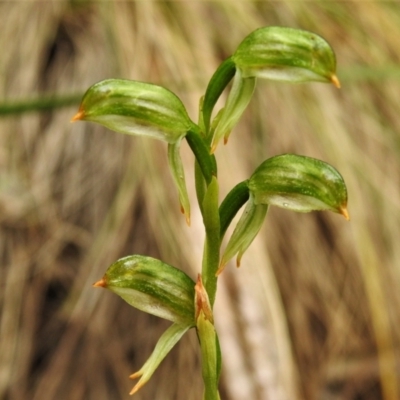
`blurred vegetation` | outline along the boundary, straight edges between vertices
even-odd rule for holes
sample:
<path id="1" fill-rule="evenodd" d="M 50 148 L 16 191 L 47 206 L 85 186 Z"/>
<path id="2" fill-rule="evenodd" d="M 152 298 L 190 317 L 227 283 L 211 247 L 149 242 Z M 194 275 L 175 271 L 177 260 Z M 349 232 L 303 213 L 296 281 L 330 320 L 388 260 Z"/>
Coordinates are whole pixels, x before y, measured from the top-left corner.
<path id="1" fill-rule="evenodd" d="M 297 214 L 272 208 L 260 236 L 243 257 L 241 269 L 227 268 L 221 278 L 216 310 L 224 359 L 221 393 L 224 400 L 249 399 L 399 400 L 400 396 L 400 250 L 398 243 L 400 235 L 400 11 L 398 2 L 320 1 L 165 1 L 97 2 L 60 0 L 52 2 L 33 1 L 29 2 L 0 2 L 0 102 L 5 104 L 0 121 L 0 398 L 7 400 L 102 399 L 126 399 L 131 386 L 128 375 L 141 367 L 167 323 L 134 310 L 110 293 L 93 289 L 90 285 L 102 276 L 109 264 L 120 256 L 136 253 L 159 257 L 195 276 L 201 257 L 202 232 L 198 214 L 194 214 L 190 230 L 185 225 L 166 164 L 166 150 L 162 143 L 119 135 L 90 124 L 68 124 L 78 107 L 54 108 L 15 115 L 7 107 L 44 98 L 73 101 L 93 83 L 112 76 L 162 84 L 179 95 L 195 119 L 198 100 L 215 68 L 249 32 L 263 25 L 283 25 L 315 31 L 329 41 L 336 52 L 342 90 L 320 84 L 291 86 L 261 81 L 247 113 L 225 148 L 221 145 L 216 154 L 221 161 L 220 175 L 227 178 L 221 194 L 246 177 L 267 157 L 288 151 L 319 158 L 334 165 L 343 175 L 348 185 L 351 222 L 329 213 Z M 139 399 L 201 399 L 202 387 L 195 333 L 191 333 L 174 349 L 145 388 L 135 396 Z M 192 168 L 193 160 L 188 150 L 182 149 L 184 161 Z M 190 196 L 195 203 L 194 187 Z"/>

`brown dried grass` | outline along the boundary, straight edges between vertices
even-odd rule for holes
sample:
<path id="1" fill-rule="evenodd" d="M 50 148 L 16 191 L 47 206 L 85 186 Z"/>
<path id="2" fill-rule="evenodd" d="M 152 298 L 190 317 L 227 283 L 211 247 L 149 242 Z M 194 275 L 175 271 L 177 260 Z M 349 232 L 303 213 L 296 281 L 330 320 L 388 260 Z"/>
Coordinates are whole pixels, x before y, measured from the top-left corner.
<path id="1" fill-rule="evenodd" d="M 196 1 L 78 2 L 0 2 L 0 89 L 4 100 L 24 99 L 49 93 L 60 95 L 84 91 L 92 83 L 112 76 L 148 81 L 166 86 L 182 97 L 192 117 L 196 118 L 197 101 L 216 66 L 252 30 L 263 25 L 286 25 L 316 31 L 329 40 L 337 52 L 342 91 L 322 85 L 289 86 L 260 82 L 250 108 L 225 149 L 218 149 L 223 193 L 248 175 L 263 159 L 279 153 L 294 152 L 320 158 L 338 167 L 349 185 L 350 224 L 335 215 L 320 213 L 301 215 L 272 209 L 262 233 L 243 258 L 241 270 L 227 269 L 222 278 L 215 312 L 225 360 L 221 388 L 223 399 L 374 399 L 395 400 L 400 398 L 399 385 L 400 253 L 398 243 L 400 224 L 400 99 L 398 38 L 400 14 L 397 2 L 303 1 L 259 2 Z M 202 228 L 199 214 L 194 214 L 190 230 L 184 224 L 166 165 L 165 146 L 156 142 L 124 137 L 89 124 L 68 124 L 75 108 L 3 118 L 0 123 L 0 253 L 1 260 L 0 397 L 6 399 L 126 399 L 130 386 L 127 376 L 142 365 L 167 324 L 136 311 L 111 294 L 91 287 L 114 259 L 130 253 L 146 254 L 161 258 L 195 276 L 201 255 Z M 192 331 L 163 363 L 148 385 L 135 396 L 139 399 L 200 399 L 202 391 L 196 338 Z M 190 183 L 193 159 L 185 147 L 182 152 L 189 171 L 187 178 Z"/>

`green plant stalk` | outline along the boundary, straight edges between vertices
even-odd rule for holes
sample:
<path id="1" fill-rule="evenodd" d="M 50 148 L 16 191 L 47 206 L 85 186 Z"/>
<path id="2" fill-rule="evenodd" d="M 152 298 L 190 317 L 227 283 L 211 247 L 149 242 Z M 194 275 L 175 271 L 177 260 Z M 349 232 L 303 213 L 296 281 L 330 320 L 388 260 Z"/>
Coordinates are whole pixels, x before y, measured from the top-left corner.
<path id="1" fill-rule="evenodd" d="M 218 362 L 220 355 L 219 345 L 217 335 L 213 323 L 205 318 L 203 311 L 201 311 L 198 319 L 197 320 L 197 327 L 198 335 L 201 347 L 202 363 L 202 372 L 204 384 L 204 393 L 203 400 L 219 400 L 218 385 L 220 370 L 220 366 Z"/>
<path id="2" fill-rule="evenodd" d="M 204 178 L 208 185 L 211 183 L 212 177 L 217 175 L 217 166 L 216 161 L 214 156 L 210 154 L 209 150 L 203 139 L 200 135 L 200 133 L 193 130 L 189 130 L 185 137 L 190 147 L 196 158 L 196 160 L 202 172 Z"/>
<path id="3" fill-rule="evenodd" d="M 219 188 L 217 178 L 213 177 L 211 182 L 206 191 L 203 202 L 203 218 L 206 234 L 202 267 L 202 278 L 212 307 L 215 300 L 217 285 L 217 280 L 216 273 L 219 267 L 220 253 L 220 222 L 218 200 Z"/>
<path id="4" fill-rule="evenodd" d="M 197 199 L 201 213 L 203 214 L 203 201 L 207 188 L 206 182 L 203 175 L 201 168 L 197 160 L 195 162 L 195 168 L 194 172 L 195 178 L 195 187 Z"/>
<path id="5" fill-rule="evenodd" d="M 204 125 L 204 120 L 203 99 L 201 99 L 199 110 L 199 131 L 193 129 L 188 131 L 185 137 L 189 145 L 195 156 L 195 185 L 197 198 L 202 215 L 205 229 L 205 238 L 202 265 L 202 277 L 205 289 L 208 295 L 211 308 L 215 301 L 217 286 L 217 278 L 216 273 L 219 267 L 220 251 L 220 230 L 219 199 L 219 187 L 217 179 L 217 163 L 215 157 L 210 151 L 210 144 L 206 137 L 209 133 L 209 124 Z M 200 131 L 200 125 L 204 128 L 205 132 Z"/>
<path id="6" fill-rule="evenodd" d="M 228 194 L 221 204 L 219 208 L 220 218 L 220 241 L 222 241 L 227 229 L 235 216 L 240 209 L 249 199 L 249 195 L 248 180 L 241 182 L 234 187 Z"/>
<path id="7" fill-rule="evenodd" d="M 221 64 L 215 72 L 210 81 L 207 88 L 201 110 L 202 117 L 201 121 L 203 121 L 206 131 L 208 137 L 211 121 L 211 115 L 214 107 L 218 99 L 222 93 L 234 76 L 236 71 L 236 67 L 231 57 L 229 57 L 221 63 Z"/>
<path id="8" fill-rule="evenodd" d="M 199 110 L 199 128 L 204 133 L 188 132 L 186 139 L 196 158 L 195 165 L 195 187 L 199 207 L 203 216 L 205 231 L 205 238 L 202 265 L 202 273 L 196 286 L 196 293 L 199 284 L 206 293 L 207 302 L 209 309 L 208 319 L 204 319 L 205 315 L 202 310 L 197 316 L 196 327 L 202 355 L 201 360 L 204 389 L 203 400 L 220 400 L 218 385 L 221 368 L 221 355 L 217 333 L 213 325 L 212 310 L 216 295 L 217 285 L 217 271 L 219 267 L 221 241 L 220 236 L 220 215 L 218 203 L 219 186 L 217 180 L 217 163 L 214 155 L 210 154 L 211 140 L 206 140 L 209 133 L 209 120 L 206 128 L 204 123 L 203 100 L 201 98 Z"/>

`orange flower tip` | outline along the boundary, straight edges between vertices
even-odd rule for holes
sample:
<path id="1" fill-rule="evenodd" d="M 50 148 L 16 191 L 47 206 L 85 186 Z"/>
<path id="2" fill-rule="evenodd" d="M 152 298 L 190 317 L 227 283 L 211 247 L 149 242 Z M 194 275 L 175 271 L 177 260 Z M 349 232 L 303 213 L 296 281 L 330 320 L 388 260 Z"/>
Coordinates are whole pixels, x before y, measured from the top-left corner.
<path id="1" fill-rule="evenodd" d="M 74 121 L 82 120 L 84 118 L 85 114 L 83 110 L 79 110 L 77 114 L 71 119 L 71 122 L 76 122 Z"/>
<path id="2" fill-rule="evenodd" d="M 136 379 L 140 377 L 141 375 L 142 377 L 142 372 L 140 371 L 138 371 L 134 373 L 129 376 L 130 379 Z"/>
<path id="3" fill-rule="evenodd" d="M 335 87 L 339 89 L 341 86 L 340 82 L 338 78 L 334 73 L 331 77 L 331 81 Z"/>
<path id="4" fill-rule="evenodd" d="M 136 393 L 136 392 L 143 386 L 138 384 L 134 386 L 132 390 L 131 390 L 129 394 L 132 395 Z"/>
<path id="5" fill-rule="evenodd" d="M 350 217 L 346 206 L 344 206 L 339 209 L 340 214 L 343 215 L 343 216 L 348 222 L 350 219 Z"/>
<path id="6" fill-rule="evenodd" d="M 105 288 L 107 285 L 105 280 L 103 279 L 102 279 L 98 281 L 93 284 L 93 287 L 101 287 Z"/>
<path id="7" fill-rule="evenodd" d="M 223 264 L 221 263 L 215 275 L 217 277 L 222 273 L 225 268 L 226 264 Z"/>
<path id="8" fill-rule="evenodd" d="M 227 136 L 225 136 L 224 139 L 224 144 L 225 146 L 228 142 L 229 137 Z"/>
<path id="9" fill-rule="evenodd" d="M 241 256 L 238 256 L 236 262 L 236 267 L 239 268 L 241 264 Z"/>
<path id="10" fill-rule="evenodd" d="M 191 224 L 189 211 L 186 212 L 184 208 L 181 203 L 180 208 L 181 213 L 185 215 L 185 219 L 188 226 L 190 227 L 190 222 Z"/>
<path id="11" fill-rule="evenodd" d="M 202 313 L 204 318 L 213 323 L 213 315 L 212 311 L 207 292 L 203 284 L 202 279 L 199 273 L 195 288 L 195 316 L 196 322 Z"/>

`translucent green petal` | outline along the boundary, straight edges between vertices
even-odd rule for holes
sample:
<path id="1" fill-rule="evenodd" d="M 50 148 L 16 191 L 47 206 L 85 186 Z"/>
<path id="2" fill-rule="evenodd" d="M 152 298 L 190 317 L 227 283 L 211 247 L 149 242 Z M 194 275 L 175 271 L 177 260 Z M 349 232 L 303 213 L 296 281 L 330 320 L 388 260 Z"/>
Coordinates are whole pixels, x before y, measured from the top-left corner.
<path id="1" fill-rule="evenodd" d="M 242 73 L 238 70 L 237 70 L 233 80 L 233 84 L 230 92 L 229 93 L 225 107 L 220 111 L 220 115 L 218 117 L 218 123 L 215 128 L 214 133 L 213 140 L 211 148 L 211 152 L 214 152 L 220 140 L 223 138 L 225 143 L 227 142 L 232 129 L 238 122 L 250 101 L 254 91 L 255 85 L 255 79 L 251 77 L 247 78 L 243 78 Z"/>
<path id="2" fill-rule="evenodd" d="M 265 219 L 268 208 L 268 205 L 262 204 L 255 204 L 252 196 L 251 195 L 243 212 L 227 245 L 222 257 L 219 269 L 217 273 L 220 274 L 229 260 L 237 254 L 237 266 L 240 266 L 240 261 L 242 256 L 256 237 Z"/>
<path id="3" fill-rule="evenodd" d="M 130 376 L 131 380 L 140 377 L 140 379 L 130 392 L 131 395 L 135 393 L 148 382 L 154 372 L 162 361 L 175 345 L 187 331 L 191 327 L 187 325 L 174 324 L 168 328 L 160 338 L 153 352 L 149 358 L 145 363 L 140 370 L 134 373 Z"/>
<path id="4" fill-rule="evenodd" d="M 181 209 L 185 216 L 187 224 L 190 226 L 190 203 L 185 180 L 185 176 L 181 158 L 179 150 L 180 150 L 180 140 L 177 142 L 172 144 L 168 144 L 168 159 L 171 171 L 178 190 Z"/>

